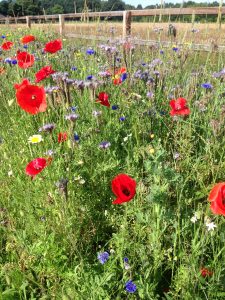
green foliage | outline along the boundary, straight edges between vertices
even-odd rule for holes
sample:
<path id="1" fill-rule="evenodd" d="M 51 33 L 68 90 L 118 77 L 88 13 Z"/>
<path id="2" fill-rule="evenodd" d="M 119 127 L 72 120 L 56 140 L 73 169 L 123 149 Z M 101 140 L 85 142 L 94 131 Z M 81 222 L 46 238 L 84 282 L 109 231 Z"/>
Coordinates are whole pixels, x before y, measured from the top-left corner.
<path id="1" fill-rule="evenodd" d="M 175 52 L 171 49 L 164 49 L 163 55 L 156 49 L 137 47 L 130 51 L 117 44 L 117 51 L 111 54 L 102 52 L 94 40 L 88 44 L 77 40 L 63 40 L 63 50 L 55 54 L 42 54 L 41 50 L 46 42 L 57 37 L 52 33 L 40 30 L 32 32 L 37 38 L 36 42 L 29 44 L 28 51 L 36 55 L 35 65 L 25 71 L 14 65 L 3 63 L 6 72 L 0 75 L 0 97 L 1 101 L 0 120 L 0 259 L 0 300 L 35 299 L 77 300 L 90 299 L 96 300 L 155 299 L 223 299 L 225 290 L 224 243 L 225 220 L 223 216 L 216 216 L 211 213 L 207 199 L 210 190 L 215 183 L 224 181 L 224 80 L 213 78 L 211 74 L 224 68 L 224 56 L 220 53 L 194 53 L 188 47 Z M 69 78 L 84 80 L 90 74 L 104 82 L 93 91 L 86 88 L 81 91 L 69 85 L 71 105 L 65 104 L 67 88 L 47 96 L 48 106 L 47 112 L 32 116 L 21 110 L 16 101 L 13 85 L 28 77 L 34 83 L 36 72 L 45 65 L 51 65 L 54 70 L 69 73 Z M 118 173 L 127 173 L 137 181 L 137 193 L 131 201 L 120 206 L 111 204 L 115 197 L 111 189 L 111 181 Z M 51 148 L 54 152 L 52 162 L 33 180 L 24 173 L 28 162 L 37 157 L 45 156 Z M 191 112 L 190 117 L 174 119 L 170 116 L 169 99 L 183 96 L 187 99 Z M 112 85 L 112 78 L 102 80 L 99 76 L 99 70 L 111 70 L 126 66 L 129 77 L 119 86 Z M 48 123 L 56 123 L 56 128 L 51 134 L 41 133 L 43 141 L 38 144 L 28 144 L 28 137 L 38 133 L 38 128 Z M 31 32 L 19 29 L 13 32 L 4 29 L 1 34 L 11 34 L 10 38 L 17 46 L 2 54 L 3 59 L 14 56 L 20 37 Z M 111 105 L 119 105 L 116 111 L 95 102 L 98 92 L 107 91 Z M 71 112 L 70 105 L 76 106 L 79 117 L 73 125 L 64 118 Z M 138 285 L 135 294 L 128 294 L 123 287 L 130 278 Z M 62 178 L 68 179 L 68 197 L 66 198 L 56 184 Z M 104 251 L 110 252 L 109 260 L 102 266 L 97 258 L 97 254 Z M 139 70 L 149 72 L 154 80 L 136 79 Z M 58 132 L 68 132 L 68 142 L 57 143 Z M 58 85 L 50 77 L 39 84 L 46 87 Z M 204 266 L 213 272 L 212 276 L 202 277 L 200 271 Z M 208 231 L 206 225 L 208 218 L 217 225 L 214 231 Z M 111 145 L 106 151 L 98 148 L 101 141 L 109 141 Z M 204 90 L 200 85 L 205 82 L 212 82 L 213 90 Z M 95 48 L 95 55 L 85 55 L 88 47 Z M 80 136 L 79 144 L 73 141 L 74 131 Z M 92 116 L 97 109 L 103 113 L 98 117 Z M 129 268 L 125 268 L 124 257 L 128 257 Z M 152 98 L 146 97 L 149 91 L 153 92 Z M 190 220 L 195 214 L 197 219 L 195 223 Z M 52 99 L 59 102 L 51 107 Z M 124 122 L 120 121 L 121 115 L 126 117 Z M 76 65 L 76 72 L 70 69 Z M 192 72 L 200 72 L 197 77 Z"/>

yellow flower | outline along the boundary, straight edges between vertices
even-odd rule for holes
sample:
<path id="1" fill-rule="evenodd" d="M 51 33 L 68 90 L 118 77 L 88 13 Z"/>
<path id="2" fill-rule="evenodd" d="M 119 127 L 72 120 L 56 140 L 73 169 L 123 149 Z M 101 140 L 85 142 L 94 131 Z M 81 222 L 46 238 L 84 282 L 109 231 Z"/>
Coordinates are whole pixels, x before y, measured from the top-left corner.
<path id="1" fill-rule="evenodd" d="M 153 139 L 154 138 L 154 134 L 150 134 L 150 138 Z"/>
<path id="2" fill-rule="evenodd" d="M 30 137 L 29 136 L 28 142 L 33 144 L 40 143 L 42 140 L 43 142 L 43 139 L 41 135 L 34 135 Z"/>
<path id="3" fill-rule="evenodd" d="M 155 152 L 156 151 L 152 148 L 149 150 L 150 154 L 154 154 Z"/>

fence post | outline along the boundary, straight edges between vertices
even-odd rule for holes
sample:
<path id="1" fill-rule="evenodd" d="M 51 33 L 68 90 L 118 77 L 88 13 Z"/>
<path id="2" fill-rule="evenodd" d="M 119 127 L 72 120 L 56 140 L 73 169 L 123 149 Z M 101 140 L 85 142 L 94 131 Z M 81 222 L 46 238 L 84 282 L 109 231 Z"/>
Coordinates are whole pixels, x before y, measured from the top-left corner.
<path id="1" fill-rule="evenodd" d="M 31 28 L 31 21 L 30 16 L 26 16 L 26 24 L 28 28 Z"/>
<path id="2" fill-rule="evenodd" d="M 59 14 L 59 27 L 60 35 L 63 35 L 64 34 L 65 24 L 65 19 L 64 15 Z"/>
<path id="3" fill-rule="evenodd" d="M 123 38 L 127 38 L 125 37 L 130 36 L 131 32 L 131 11 L 124 11 L 123 14 Z"/>

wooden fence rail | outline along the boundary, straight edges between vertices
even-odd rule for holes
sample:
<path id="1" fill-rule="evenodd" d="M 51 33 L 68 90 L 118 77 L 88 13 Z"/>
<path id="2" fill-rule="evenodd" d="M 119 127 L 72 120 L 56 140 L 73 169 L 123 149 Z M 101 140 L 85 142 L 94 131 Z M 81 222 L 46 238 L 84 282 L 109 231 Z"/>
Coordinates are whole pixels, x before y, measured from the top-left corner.
<path id="1" fill-rule="evenodd" d="M 59 31 L 62 36 L 65 31 L 65 19 L 74 18 L 87 18 L 85 19 L 94 18 L 98 18 L 105 17 L 103 18 L 119 17 L 123 17 L 123 37 L 125 38 L 131 34 L 131 27 L 132 17 L 143 16 L 165 16 L 197 15 L 221 15 L 225 14 L 225 7 L 218 6 L 220 7 L 204 7 L 182 8 L 177 8 L 155 9 L 138 10 L 122 11 L 116 11 L 98 12 L 76 13 L 53 15 L 25 16 L 27 17 L 9 17 L 0 19 L 0 23 L 4 22 L 5 24 L 9 24 L 11 21 L 16 23 L 21 20 L 26 22 L 27 27 L 31 28 L 31 24 L 32 20 L 45 20 L 52 19 L 59 20 Z"/>

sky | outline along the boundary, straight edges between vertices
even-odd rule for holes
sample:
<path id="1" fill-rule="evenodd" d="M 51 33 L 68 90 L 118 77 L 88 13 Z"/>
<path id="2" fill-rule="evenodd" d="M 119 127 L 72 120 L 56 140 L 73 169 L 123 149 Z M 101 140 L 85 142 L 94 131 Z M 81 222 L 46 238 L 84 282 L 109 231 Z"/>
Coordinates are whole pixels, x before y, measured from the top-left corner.
<path id="1" fill-rule="evenodd" d="M 148 6 L 149 5 L 160 4 L 161 2 L 161 0 L 125 0 L 126 5 L 127 4 L 131 4 L 135 6 L 138 6 L 136 5 L 140 4 L 144 7 Z M 182 0 L 165 0 L 165 2 L 178 3 L 182 3 Z M 211 0 L 197 0 L 194 2 L 198 3 L 196 2 L 209 2 L 207 3 L 213 2 L 213 0 L 209 1 Z"/>

